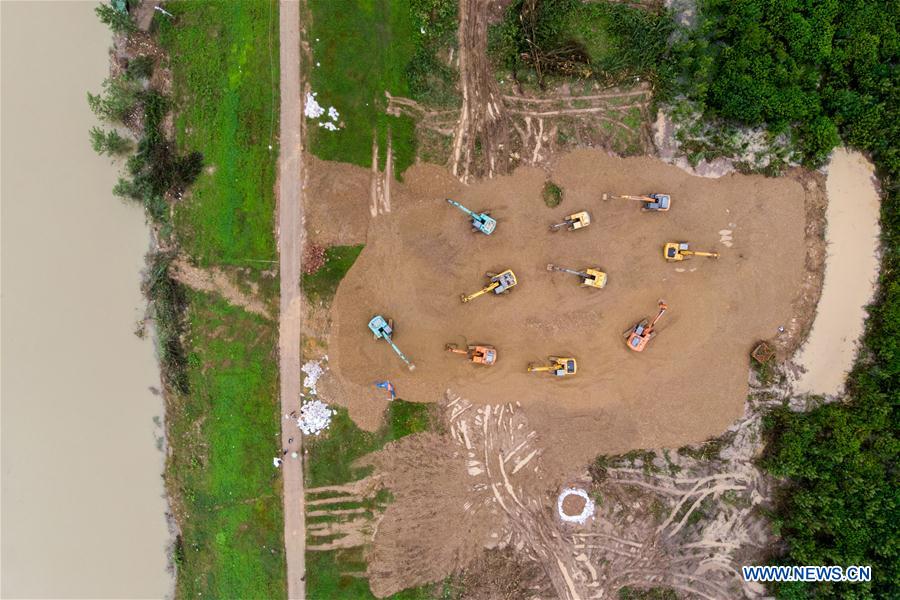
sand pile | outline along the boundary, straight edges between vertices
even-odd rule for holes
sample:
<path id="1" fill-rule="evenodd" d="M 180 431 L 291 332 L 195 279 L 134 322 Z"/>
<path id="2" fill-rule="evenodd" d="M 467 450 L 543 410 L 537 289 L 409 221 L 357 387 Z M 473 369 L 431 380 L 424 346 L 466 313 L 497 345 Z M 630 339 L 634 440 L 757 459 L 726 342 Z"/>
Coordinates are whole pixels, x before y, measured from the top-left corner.
<path id="1" fill-rule="evenodd" d="M 599 454 L 643 447 L 676 446 L 718 434 L 741 413 L 747 390 L 748 352 L 757 340 L 771 337 L 793 317 L 792 304 L 805 274 L 805 188 L 795 180 L 733 175 L 717 180 L 697 178 L 652 159 L 619 159 L 594 151 L 577 151 L 562 158 L 551 177 L 566 190 L 564 204 L 553 210 L 543 205 L 540 191 L 547 175 L 539 169 L 519 169 L 516 173 L 463 188 L 429 168 L 411 168 L 398 192 L 395 212 L 370 221 L 365 250 L 340 286 L 333 307 L 334 324 L 330 344 L 334 397 L 348 404 L 353 417 L 371 428 L 384 405 L 371 382 L 389 378 L 397 387 L 401 399 L 433 402 L 449 386 L 476 402 L 519 401 L 544 439 L 547 453 L 568 469 Z M 637 355 L 626 348 L 621 334 L 636 321 L 654 315 L 660 297 L 670 305 L 647 352 Z M 484 285 L 484 271 L 515 270 L 520 284 L 506 297 L 483 297 L 463 305 L 458 297 Z M 411 374 L 383 341 L 374 341 L 365 324 L 376 313 L 395 319 L 395 342 L 419 367 Z M 477 367 L 443 350 L 446 343 L 494 344 L 500 356 L 495 367 Z M 637 202 L 601 199 L 603 193 L 644 193 L 667 192 L 673 197 L 673 210 L 664 214 L 641 213 Z M 474 210 L 489 209 L 500 225 L 491 237 L 471 233 L 466 217 L 443 201 L 448 194 Z M 578 375 L 564 379 L 524 372 L 527 363 L 544 361 L 549 354 L 578 358 Z M 545 271 L 548 262 L 574 268 L 599 267 L 610 275 L 605 290 L 582 289 L 576 276 Z M 719 251 L 720 260 L 698 259 L 668 264 L 661 256 L 666 241 L 689 241 L 693 249 Z M 584 231 L 549 233 L 548 224 L 583 208 L 592 212 L 593 224 Z"/>

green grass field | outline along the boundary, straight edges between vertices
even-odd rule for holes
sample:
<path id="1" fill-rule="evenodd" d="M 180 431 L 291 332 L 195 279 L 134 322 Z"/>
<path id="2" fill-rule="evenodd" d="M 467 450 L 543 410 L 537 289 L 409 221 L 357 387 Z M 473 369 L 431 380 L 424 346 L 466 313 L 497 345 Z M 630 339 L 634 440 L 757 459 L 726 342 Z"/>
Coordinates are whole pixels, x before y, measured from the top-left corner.
<path id="1" fill-rule="evenodd" d="M 276 252 L 273 230 L 278 123 L 279 49 L 277 1 L 273 0 L 243 0 L 216 2 L 168 2 L 165 9 L 176 15 L 174 22 L 157 14 L 159 40 L 169 55 L 173 78 L 178 147 L 202 152 L 207 170 L 193 186 L 187 200 L 177 205 L 175 219 L 182 246 L 202 264 L 230 264 L 263 268 L 268 265 L 257 261 L 274 260 Z"/>
<path id="2" fill-rule="evenodd" d="M 169 392 L 167 418 L 168 441 L 171 451 L 166 472 L 167 483 L 182 532 L 173 555 L 178 568 L 176 595 L 181 598 L 282 598 L 286 595 L 281 484 L 271 459 L 280 452 L 276 325 L 206 294 L 186 290 L 187 393 Z M 247 286 L 250 279 L 262 285 L 264 298 L 271 299 L 278 282 L 258 275 L 276 256 L 273 222 L 278 118 L 278 14 L 275 0 L 244 0 L 232 2 L 167 2 L 166 9 L 176 15 L 174 21 L 157 15 L 157 37 L 171 59 L 176 140 L 180 150 L 203 152 L 205 171 L 175 208 L 175 234 L 182 251 L 203 265 L 236 265 L 254 268 L 239 284 Z"/>
<path id="3" fill-rule="evenodd" d="M 419 32 L 411 12 L 409 0 L 309 0 L 309 6 L 312 16 L 309 38 L 313 53 L 313 64 L 309 66 L 310 82 L 320 104 L 326 109 L 333 105 L 339 112 L 345 127 L 338 131 L 329 131 L 311 124 L 309 130 L 312 151 L 322 159 L 346 162 L 365 167 L 371 166 L 373 134 L 377 136 L 380 152 L 380 163 L 383 168 L 387 141 L 387 131 L 391 133 L 396 176 L 400 175 L 415 159 L 415 134 L 413 121 L 408 117 L 397 118 L 385 114 L 386 100 L 384 90 L 399 96 L 410 96 L 406 70 L 415 52 L 415 40 Z"/>
<path id="4" fill-rule="evenodd" d="M 277 405 L 277 329 L 275 325 L 204 293 L 188 292 L 191 343 L 188 349 L 188 371 L 191 393 L 175 398 L 168 416 L 169 443 L 173 452 L 168 467 L 168 479 L 177 496 L 182 528 L 177 595 L 182 598 L 210 597 L 227 598 L 280 598 L 285 596 L 281 486 L 271 459 L 279 453 L 279 409 Z"/>

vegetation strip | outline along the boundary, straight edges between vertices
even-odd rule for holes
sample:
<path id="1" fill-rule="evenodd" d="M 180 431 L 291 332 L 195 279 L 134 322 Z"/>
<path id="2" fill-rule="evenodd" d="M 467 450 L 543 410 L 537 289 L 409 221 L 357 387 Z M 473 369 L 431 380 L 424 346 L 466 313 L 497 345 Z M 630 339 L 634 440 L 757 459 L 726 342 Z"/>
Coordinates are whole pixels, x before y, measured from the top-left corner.
<path id="1" fill-rule="evenodd" d="M 278 453 L 279 410 L 276 404 L 275 325 L 209 294 L 186 289 L 172 278 L 169 265 L 177 253 L 204 266 L 242 266 L 238 288 L 250 288 L 270 302 L 273 289 L 271 274 L 262 273 L 274 257 L 273 212 L 277 78 L 277 35 L 277 5 L 271 0 L 240 2 L 167 2 L 168 16 L 156 13 L 151 36 L 137 30 L 129 15 L 110 5 L 101 5 L 97 12 L 119 37 L 115 42 L 126 58 L 117 62 L 101 94 L 88 96 L 90 105 L 98 115 L 112 123 L 126 125 L 138 139 L 136 146 L 118 132 L 95 129 L 89 136 L 97 152 L 123 156 L 136 147 L 114 192 L 144 204 L 160 249 L 149 257 L 145 287 L 156 332 L 167 406 L 166 423 L 169 449 L 165 477 L 171 505 L 179 531 L 173 551 L 177 597 L 279 598 L 285 596 L 281 487 L 270 458 Z M 175 114 L 174 133 L 169 125 L 170 111 Z M 171 77 L 172 97 L 165 95 Z"/>

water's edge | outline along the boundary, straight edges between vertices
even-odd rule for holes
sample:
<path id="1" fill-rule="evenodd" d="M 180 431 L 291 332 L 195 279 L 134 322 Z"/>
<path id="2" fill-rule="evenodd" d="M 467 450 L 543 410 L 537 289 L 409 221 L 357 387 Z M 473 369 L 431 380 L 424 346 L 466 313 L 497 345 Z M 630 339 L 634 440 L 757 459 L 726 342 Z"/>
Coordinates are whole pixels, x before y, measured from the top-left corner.
<path id="1" fill-rule="evenodd" d="M 165 433 L 159 369 L 152 341 L 132 334 L 146 307 L 140 288 L 145 255 L 153 242 L 141 209 L 111 196 L 119 167 L 92 153 L 87 130 L 97 124 L 84 99 L 87 91 L 97 92 L 108 73 L 109 30 L 97 20 L 92 2 L 2 2 L 2 26 L 2 267 L 3 281 L 2 474 L 3 478 L 2 597 L 163 597 L 172 594 L 174 584 L 166 551 L 173 541 L 167 521 L 168 506 L 163 483 Z"/>

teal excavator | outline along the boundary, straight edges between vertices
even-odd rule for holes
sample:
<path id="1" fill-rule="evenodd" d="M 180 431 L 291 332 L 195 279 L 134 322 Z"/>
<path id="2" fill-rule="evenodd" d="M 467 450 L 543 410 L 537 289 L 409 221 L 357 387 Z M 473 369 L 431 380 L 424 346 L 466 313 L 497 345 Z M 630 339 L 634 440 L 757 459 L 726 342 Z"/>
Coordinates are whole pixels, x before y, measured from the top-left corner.
<path id="1" fill-rule="evenodd" d="M 373 332 L 375 339 L 382 339 L 386 340 L 393 350 L 407 366 L 410 371 L 414 370 L 415 366 L 403 353 L 392 340 L 393 328 L 392 322 L 380 315 L 376 315 L 369 321 L 368 325 L 369 329 Z"/>
<path id="2" fill-rule="evenodd" d="M 492 234 L 495 229 L 497 224 L 496 220 L 491 217 L 486 212 L 476 213 L 459 203 L 451 199 L 445 199 L 450 204 L 456 207 L 469 216 L 472 220 L 473 231 L 479 231 L 487 235 Z"/>

